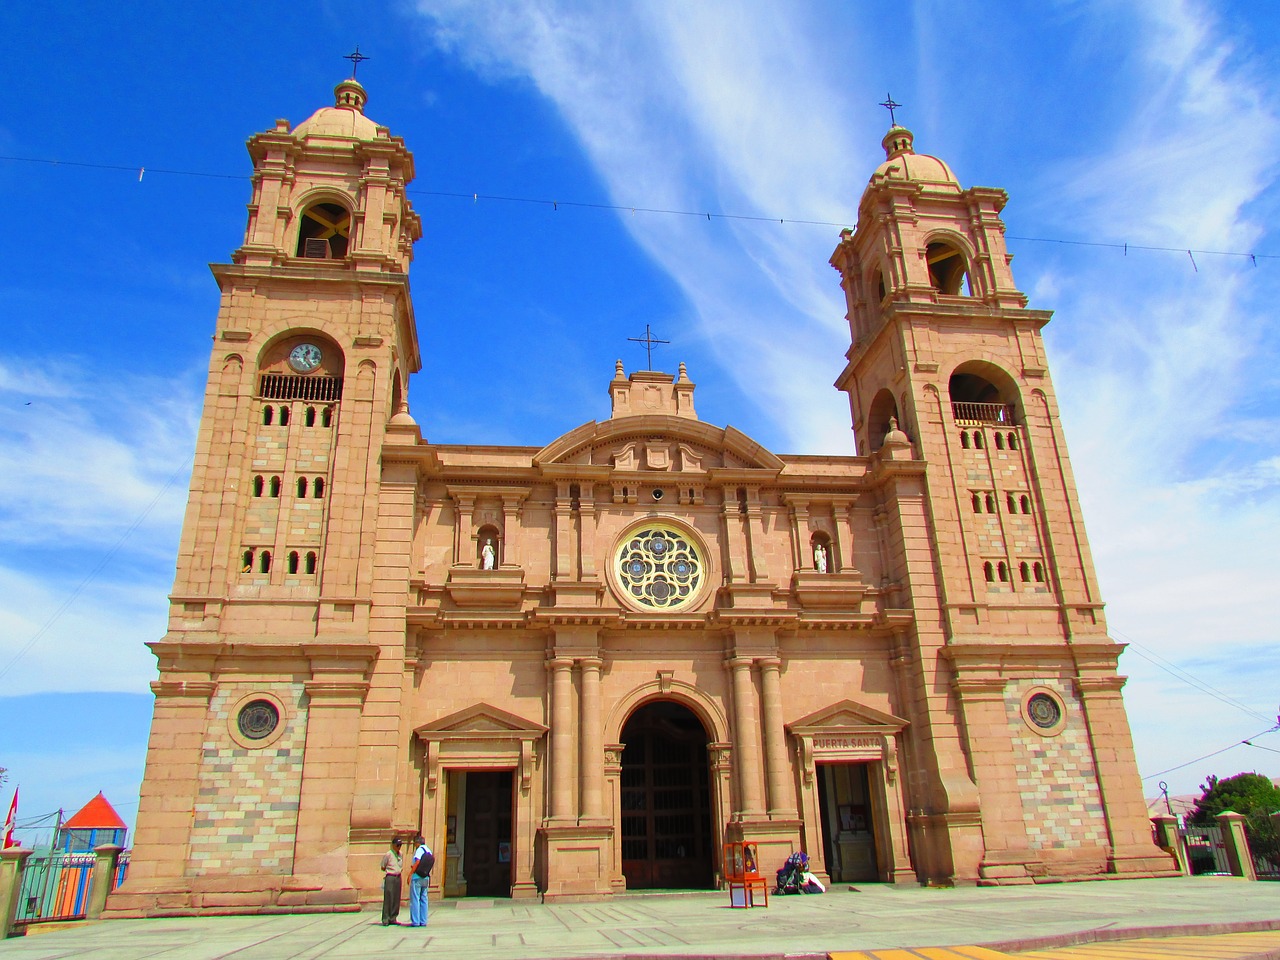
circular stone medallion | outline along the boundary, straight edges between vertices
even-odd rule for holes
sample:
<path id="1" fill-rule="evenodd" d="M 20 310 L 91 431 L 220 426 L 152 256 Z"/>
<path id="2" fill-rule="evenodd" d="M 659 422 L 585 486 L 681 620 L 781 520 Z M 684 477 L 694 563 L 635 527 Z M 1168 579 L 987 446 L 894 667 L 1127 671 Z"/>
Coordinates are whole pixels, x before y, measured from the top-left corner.
<path id="1" fill-rule="evenodd" d="M 269 701 L 260 699 L 247 704 L 240 710 L 237 720 L 238 731 L 247 739 L 258 740 L 264 739 L 272 734 L 278 725 L 280 717 L 277 707 Z"/>

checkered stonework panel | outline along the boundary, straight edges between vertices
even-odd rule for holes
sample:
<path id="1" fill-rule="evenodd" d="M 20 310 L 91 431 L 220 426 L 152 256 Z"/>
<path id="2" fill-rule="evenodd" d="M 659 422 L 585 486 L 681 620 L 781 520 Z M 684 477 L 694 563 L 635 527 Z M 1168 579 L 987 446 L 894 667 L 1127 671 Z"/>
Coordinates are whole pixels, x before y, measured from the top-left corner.
<path id="1" fill-rule="evenodd" d="M 1016 775 L 1028 821 L 1028 836 L 1032 847 L 1038 849 L 1072 849 L 1105 845 L 1107 838 L 1104 819 L 1088 737 L 1081 708 L 1070 686 L 1058 680 L 1029 679 L 1010 682 L 1006 689 L 1008 724 L 1014 749 Z M 1056 736 L 1041 736 L 1029 729 L 1020 712 L 1022 697 L 1031 687 L 1045 687 L 1057 693 L 1065 705 L 1066 723 Z"/>
<path id="2" fill-rule="evenodd" d="M 306 710 L 298 706 L 303 693 L 301 684 L 265 687 L 223 683 L 211 701 L 187 869 L 188 875 L 290 874 L 292 868 L 306 729 Z M 286 725 L 282 734 L 265 747 L 245 748 L 233 740 L 230 730 L 237 720 L 232 714 L 242 697 L 265 689 L 283 701 L 287 709 L 280 722 Z"/>

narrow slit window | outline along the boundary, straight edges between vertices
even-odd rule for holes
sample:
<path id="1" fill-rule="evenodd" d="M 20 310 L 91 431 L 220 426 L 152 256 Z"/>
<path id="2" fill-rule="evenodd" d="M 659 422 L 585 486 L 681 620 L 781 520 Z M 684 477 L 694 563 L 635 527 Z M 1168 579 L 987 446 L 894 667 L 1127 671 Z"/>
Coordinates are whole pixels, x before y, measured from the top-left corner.
<path id="1" fill-rule="evenodd" d="M 306 477 L 298 477 L 297 482 L 297 498 L 301 499 L 307 497 L 308 482 Z"/>
<path id="2" fill-rule="evenodd" d="M 996 513 L 995 499 L 992 494 L 989 493 L 985 495 L 985 504 L 987 513 Z"/>
<path id="3" fill-rule="evenodd" d="M 308 551 L 305 558 L 305 572 L 308 574 L 313 574 L 316 572 L 317 558 L 317 554 L 313 551 Z"/>
<path id="4" fill-rule="evenodd" d="M 1017 507 L 1014 493 L 1007 493 L 1007 502 L 1008 512 L 1012 514 L 1017 512 Z"/>
<path id="5" fill-rule="evenodd" d="M 272 425 L 274 415 L 274 411 L 272 407 L 268 405 L 263 410 L 262 421 L 263 425 Z"/>
<path id="6" fill-rule="evenodd" d="M 332 422 L 332 407 L 326 407 L 322 410 L 321 417 L 321 426 L 327 428 L 331 426 Z"/>
<path id="7" fill-rule="evenodd" d="M 1005 562 L 1002 561 L 998 563 L 998 579 L 1002 582 L 1008 582 L 1008 569 Z"/>
<path id="8" fill-rule="evenodd" d="M 281 406 L 279 413 L 279 421 L 282 426 L 286 426 L 289 424 L 290 414 L 290 409 L 286 406 Z"/>
<path id="9" fill-rule="evenodd" d="M 1011 450 L 1018 450 L 1017 437 L 1015 433 L 1010 432 L 1008 435 L 1008 448 Z"/>
<path id="10" fill-rule="evenodd" d="M 1029 496 L 1025 495 L 1021 495 L 1020 502 L 1021 512 L 1024 514 L 1030 514 L 1031 510 Z"/>
<path id="11" fill-rule="evenodd" d="M 1036 562 L 1033 569 L 1035 581 L 1041 583 L 1045 581 L 1044 569 L 1042 563 Z"/>
<path id="12" fill-rule="evenodd" d="M 960 442 L 962 449 L 970 449 L 970 442 L 969 433 L 966 431 L 961 431 L 960 436 Z"/>
<path id="13" fill-rule="evenodd" d="M 984 577 L 987 583 L 994 582 L 994 572 L 992 563 L 986 561 L 983 565 Z"/>
<path id="14" fill-rule="evenodd" d="M 299 563 L 300 559 L 298 551 L 291 551 L 288 556 L 287 567 L 288 573 L 295 574 L 299 571 Z"/>
<path id="15" fill-rule="evenodd" d="M 996 449 L 1003 450 L 1005 446 L 1004 435 L 998 432 L 996 432 L 994 437 Z"/>
<path id="16" fill-rule="evenodd" d="M 980 495 L 975 492 L 972 496 L 972 504 L 974 513 L 982 513 L 982 503 Z"/>
<path id="17" fill-rule="evenodd" d="M 981 432 L 975 431 L 973 435 L 974 449 L 983 449 L 984 447 L 983 436 Z"/>
<path id="18" fill-rule="evenodd" d="M 255 557 L 253 549 L 246 549 L 242 555 L 242 567 L 241 572 L 246 573 L 251 572 L 253 567 Z"/>
<path id="19" fill-rule="evenodd" d="M 259 571 L 262 573 L 269 573 L 271 569 L 271 554 L 269 550 L 263 550 L 260 555 L 259 564 Z"/>
<path id="20" fill-rule="evenodd" d="M 265 483 L 263 475 L 255 475 L 253 482 L 253 495 L 255 498 L 259 498 L 263 496 Z"/>
<path id="21" fill-rule="evenodd" d="M 313 490 L 313 497 L 318 499 L 323 497 L 325 484 L 323 478 L 318 477 L 314 479 Z"/>
<path id="22" fill-rule="evenodd" d="M 269 489 L 269 495 L 273 498 L 277 498 L 280 496 L 281 484 L 280 476 L 274 476 L 270 478 Z"/>
<path id="23" fill-rule="evenodd" d="M 315 426 L 316 416 L 316 408 L 309 406 L 305 409 L 304 422 L 305 426 L 310 427 Z"/>
<path id="24" fill-rule="evenodd" d="M 1030 582 L 1031 577 L 1029 564 L 1025 561 L 1020 563 L 1019 569 L 1021 581 L 1024 582 Z"/>

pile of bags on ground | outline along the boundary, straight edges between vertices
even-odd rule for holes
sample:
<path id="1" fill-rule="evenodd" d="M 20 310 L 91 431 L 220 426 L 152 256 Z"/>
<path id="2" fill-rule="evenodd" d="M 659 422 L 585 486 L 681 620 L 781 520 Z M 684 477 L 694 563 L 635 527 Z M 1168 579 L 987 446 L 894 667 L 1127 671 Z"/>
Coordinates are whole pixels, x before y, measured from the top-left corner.
<path id="1" fill-rule="evenodd" d="M 785 863 L 776 873 L 777 879 L 774 895 L 793 894 L 820 894 L 825 892 L 825 887 L 809 870 L 809 858 L 806 853 L 799 851 L 790 855 Z"/>

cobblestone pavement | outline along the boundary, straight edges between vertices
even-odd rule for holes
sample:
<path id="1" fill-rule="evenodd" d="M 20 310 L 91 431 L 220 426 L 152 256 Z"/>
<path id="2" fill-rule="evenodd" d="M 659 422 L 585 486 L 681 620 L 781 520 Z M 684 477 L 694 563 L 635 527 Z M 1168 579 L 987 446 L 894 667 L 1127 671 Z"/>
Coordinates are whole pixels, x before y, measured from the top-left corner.
<path id="1" fill-rule="evenodd" d="M 1227 878 L 1173 878 L 996 888 L 842 887 L 821 896 L 770 897 L 768 908 L 730 909 L 724 893 L 632 894 L 604 902 L 564 905 L 477 899 L 432 903 L 427 928 L 381 927 L 377 912 L 237 917 L 165 918 L 84 923 L 0 943 L 0 960 L 220 960 L 389 960 L 413 953 L 490 960 L 534 960 L 538 958 L 819 958 L 857 950 L 877 960 L 963 957 L 967 960 L 1016 953 L 1044 960 L 1068 940 L 1126 934 L 1131 939 L 1162 933 L 1222 934 L 1260 928 L 1280 928 L 1280 885 Z M 1173 956 L 1237 958 L 1251 954 L 1200 952 Z M 965 953 L 957 944 L 986 944 L 990 953 Z M 1061 953 L 1076 960 L 1121 954 Z"/>

